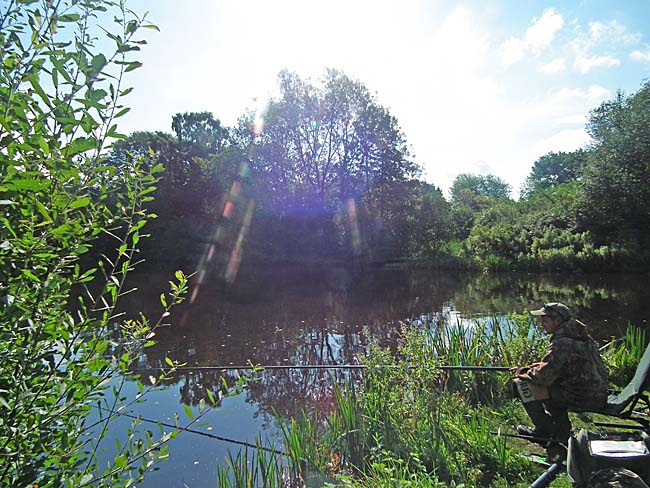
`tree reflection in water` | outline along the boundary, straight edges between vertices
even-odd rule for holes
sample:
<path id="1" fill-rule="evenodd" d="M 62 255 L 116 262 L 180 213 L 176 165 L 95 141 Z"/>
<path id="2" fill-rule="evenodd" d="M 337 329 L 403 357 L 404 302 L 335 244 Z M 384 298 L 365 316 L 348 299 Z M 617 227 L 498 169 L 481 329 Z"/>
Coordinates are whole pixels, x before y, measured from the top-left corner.
<path id="1" fill-rule="evenodd" d="M 468 275 L 450 271 L 369 269 L 355 275 L 341 268 L 324 271 L 269 269 L 241 273 L 234 287 L 227 288 L 223 285 L 205 286 L 193 305 L 185 304 L 172 323 L 157 334 L 157 345 L 147 349 L 141 359 L 142 368 L 165 367 L 165 356 L 190 366 L 240 365 L 249 363 L 268 365 L 340 364 L 355 363 L 370 339 L 395 350 L 400 321 L 443 323 L 456 320 L 453 311 L 464 317 L 521 313 L 548 301 L 561 301 L 573 307 L 579 317 L 593 327 L 596 336 L 602 338 L 620 334 L 630 322 L 644 326 L 650 311 L 650 294 L 639 277 L 493 274 Z M 331 375 L 337 380 L 358 379 L 359 371 L 287 370 L 256 372 L 257 380 L 250 382 L 245 392 L 247 401 L 256 403 L 265 416 L 275 409 L 282 416 L 294 414 L 297 408 L 328 410 L 332 408 Z M 230 385 L 237 379 L 234 371 L 203 370 L 178 372 L 168 383 L 178 385 L 183 404 L 196 405 L 209 389 L 215 393 L 223 387 L 222 378 Z M 143 301 L 123 304 L 126 310 L 156 315 L 158 296 L 146 296 L 146 291 L 160 289 L 149 285 L 157 279 L 150 275 L 135 276 L 133 284 L 145 292 Z M 142 298 L 142 293 L 125 296 Z"/>

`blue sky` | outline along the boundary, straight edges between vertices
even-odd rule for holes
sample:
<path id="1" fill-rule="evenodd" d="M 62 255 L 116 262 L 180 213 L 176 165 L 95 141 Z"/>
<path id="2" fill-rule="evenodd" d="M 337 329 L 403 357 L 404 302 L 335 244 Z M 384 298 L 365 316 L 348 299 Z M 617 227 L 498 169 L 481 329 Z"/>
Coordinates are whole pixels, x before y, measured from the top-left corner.
<path id="1" fill-rule="evenodd" d="M 149 18 L 162 32 L 147 31 L 148 44 L 139 56 L 144 65 L 129 80 L 136 90 L 127 99 L 132 111 L 121 120 L 121 131 L 148 130 L 170 130 L 173 113 L 208 110 L 229 126 L 248 109 L 256 109 L 275 93 L 277 72 L 286 67 L 305 77 L 319 78 L 326 66 L 339 69 L 363 82 L 399 120 L 415 159 L 424 168 L 423 178 L 446 191 L 457 174 L 467 172 L 497 175 L 510 183 L 516 193 L 536 159 L 550 151 L 571 151 L 590 143 L 584 129 L 587 113 L 620 90 L 633 94 L 650 75 L 650 2 L 646 0 L 557 2 L 489 0 L 460 2 L 423 0 L 338 0 L 320 1 L 298 0 L 133 0 L 129 4 L 135 11 L 149 11 Z"/>

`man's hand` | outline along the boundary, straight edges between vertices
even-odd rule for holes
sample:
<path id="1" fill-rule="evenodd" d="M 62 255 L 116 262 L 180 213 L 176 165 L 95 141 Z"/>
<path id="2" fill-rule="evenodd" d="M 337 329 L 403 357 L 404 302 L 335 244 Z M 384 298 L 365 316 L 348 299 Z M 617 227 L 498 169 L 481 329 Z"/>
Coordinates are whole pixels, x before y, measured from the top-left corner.
<path id="1" fill-rule="evenodd" d="M 509 371 L 514 373 L 516 377 L 518 377 L 524 379 L 530 379 L 527 375 L 527 373 L 530 369 L 538 366 L 542 363 L 538 362 L 537 362 L 527 366 L 518 366 L 510 368 Z"/>

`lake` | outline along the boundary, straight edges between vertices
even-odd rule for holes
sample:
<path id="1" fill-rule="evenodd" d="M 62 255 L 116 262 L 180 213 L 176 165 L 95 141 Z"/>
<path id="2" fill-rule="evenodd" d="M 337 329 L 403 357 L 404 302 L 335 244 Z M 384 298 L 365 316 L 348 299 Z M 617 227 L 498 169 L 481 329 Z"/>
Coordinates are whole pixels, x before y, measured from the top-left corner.
<path id="1" fill-rule="evenodd" d="M 623 335 L 628 323 L 647 328 L 650 315 L 650 289 L 646 275 L 467 274 L 458 271 L 369 267 L 353 271 L 334 266 L 326 269 L 275 266 L 262 269 L 242 269 L 232 286 L 207 276 L 191 304 L 189 299 L 168 317 L 169 324 L 157 330 L 156 345 L 147 349 L 136 366 L 146 378 L 165 365 L 166 356 L 191 367 L 246 365 L 249 361 L 263 365 L 350 364 L 359 362 L 359 355 L 371 338 L 393 348 L 401 322 L 433 322 L 439 325 L 466 323 L 476 318 L 526 312 L 547 302 L 560 301 L 570 306 L 578 318 L 589 325 L 592 336 L 602 341 Z M 302 408 L 327 412 L 332 406 L 330 374 L 324 371 L 287 369 L 255 373 L 255 379 L 240 395 L 226 398 L 192 428 L 206 435 L 184 432 L 170 443 L 171 458 L 141 486 L 214 486 L 216 461 L 241 449 L 241 445 L 218 438 L 254 443 L 256 435 L 279 438 L 273 411 L 285 418 Z M 147 419 L 172 423 L 174 411 L 184 420 L 183 403 L 196 411 L 206 389 L 217 392 L 224 377 L 232 383 L 235 372 L 206 369 L 179 372 L 161 388 L 149 395 L 147 402 L 128 410 Z M 159 296 L 174 273 L 133 274 L 129 283 L 139 291 L 125 296 L 121 307 L 131 315 L 141 311 L 154 321 L 161 312 Z M 127 380 L 125 392 L 135 394 L 135 383 Z M 127 426 L 129 419 L 124 418 L 115 427 Z M 335 375 L 357 374 L 338 371 Z"/>

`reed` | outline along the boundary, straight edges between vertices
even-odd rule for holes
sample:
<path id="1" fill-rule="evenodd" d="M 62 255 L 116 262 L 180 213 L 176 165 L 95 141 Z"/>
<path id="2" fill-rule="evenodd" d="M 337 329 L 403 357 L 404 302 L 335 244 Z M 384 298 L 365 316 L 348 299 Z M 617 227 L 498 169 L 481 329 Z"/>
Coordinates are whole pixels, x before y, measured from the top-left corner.
<path id="1" fill-rule="evenodd" d="M 646 337 L 645 330 L 639 327 L 628 325 L 625 336 L 620 340 L 614 339 L 607 344 L 603 351 L 603 355 L 609 370 L 610 382 L 619 387 L 623 387 L 633 376 L 637 366 L 646 349 Z"/>
<path id="2" fill-rule="evenodd" d="M 288 474 L 286 462 L 280 452 L 275 450 L 275 442 L 265 442 L 258 436 L 255 440 L 256 449 L 252 451 L 247 448 L 234 454 L 230 451 L 223 464 L 217 463 L 216 472 L 218 488 L 255 488 L 259 487 L 270 488 L 286 488 L 290 486 L 286 481 L 291 478 Z"/>
<path id="3" fill-rule="evenodd" d="M 359 384 L 346 379 L 340 384 L 332 377 L 335 411 L 326 418 L 310 417 L 304 413 L 287 421 L 279 420 L 286 459 L 274 454 L 260 457 L 261 442 L 257 458 L 246 461 L 247 454 L 229 457 L 226 468 L 220 468 L 219 487 L 274 487 L 333 486 L 367 488 L 378 486 L 413 487 L 496 487 L 528 486 L 533 468 L 529 461 L 518 454 L 520 446 L 492 432 L 512 428 L 526 418 L 523 407 L 511 397 L 511 374 L 495 372 L 488 373 L 440 370 L 439 365 L 513 365 L 530 363 L 542 356 L 548 340 L 528 317 L 514 315 L 507 319 L 487 318 L 444 326 L 431 322 L 418 327 L 406 325 L 400 334 L 397 356 L 375 344 L 369 345 L 364 361 L 368 366 Z M 645 348 L 645 334 L 641 329 L 630 327 L 624 339 L 607 345 L 604 356 L 611 370 L 623 372 L 635 367 Z M 371 366 L 391 366 L 385 369 Z"/>

